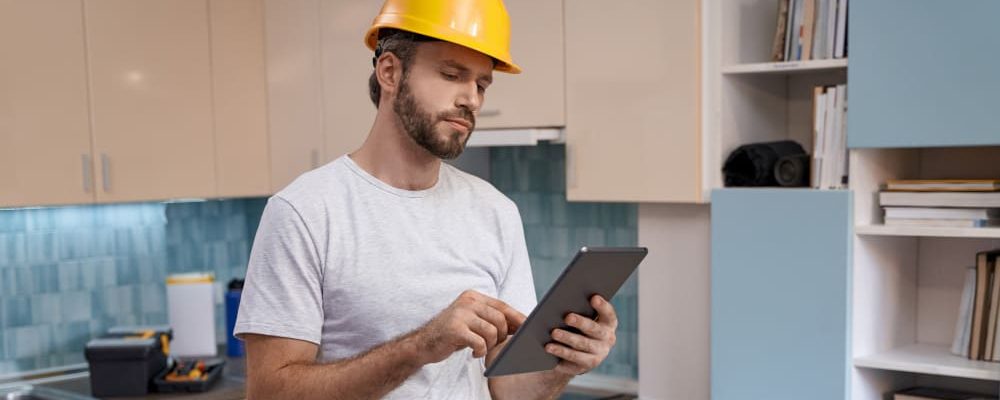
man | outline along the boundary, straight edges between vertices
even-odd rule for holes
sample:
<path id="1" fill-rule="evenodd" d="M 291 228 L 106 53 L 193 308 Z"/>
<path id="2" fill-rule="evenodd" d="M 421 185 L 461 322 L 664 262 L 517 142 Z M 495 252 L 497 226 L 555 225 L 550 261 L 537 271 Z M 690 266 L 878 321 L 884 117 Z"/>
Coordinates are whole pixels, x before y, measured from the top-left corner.
<path id="1" fill-rule="evenodd" d="M 597 322 L 571 313 L 565 321 L 583 334 L 556 329 L 546 350 L 562 359 L 555 370 L 487 379 L 482 373 L 535 305 L 535 296 L 521 220 L 515 205 L 490 184 L 441 162 L 459 156 L 471 134 L 494 70 L 515 73 L 521 71 L 509 57 L 509 20 L 501 0 L 387 0 L 365 40 L 375 53 L 370 95 L 378 110 L 368 138 L 358 150 L 304 175 L 268 200 L 251 255 L 243 298 L 235 331 L 246 342 L 249 399 L 419 399 L 554 399 L 573 376 L 590 370 L 604 360 L 615 341 L 616 316 L 611 304 L 596 295 L 591 301 L 598 313 Z"/>

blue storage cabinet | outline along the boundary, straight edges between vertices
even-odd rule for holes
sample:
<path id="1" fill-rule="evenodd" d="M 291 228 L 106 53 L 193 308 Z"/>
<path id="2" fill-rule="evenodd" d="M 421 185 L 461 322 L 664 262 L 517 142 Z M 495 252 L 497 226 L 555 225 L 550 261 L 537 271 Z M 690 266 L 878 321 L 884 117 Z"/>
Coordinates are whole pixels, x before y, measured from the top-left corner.
<path id="1" fill-rule="evenodd" d="M 852 148 L 889 148 L 1000 145 L 1000 22 L 1000 1 L 994 0 L 865 0 L 849 2 L 848 145 Z"/>
<path id="2" fill-rule="evenodd" d="M 712 192 L 711 349 L 711 391 L 713 400 L 767 399 L 772 400 L 842 400 L 848 397 L 851 361 L 849 339 L 852 224 L 851 192 L 786 189 L 723 189 Z"/>

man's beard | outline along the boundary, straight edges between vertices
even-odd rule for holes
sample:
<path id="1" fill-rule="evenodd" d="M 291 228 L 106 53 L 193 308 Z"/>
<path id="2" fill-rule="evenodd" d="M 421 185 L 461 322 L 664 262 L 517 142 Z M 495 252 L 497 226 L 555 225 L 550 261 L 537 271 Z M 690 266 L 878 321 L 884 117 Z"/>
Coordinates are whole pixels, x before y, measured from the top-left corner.
<path id="1" fill-rule="evenodd" d="M 425 111 L 418 105 L 404 74 L 400 84 L 400 90 L 393 103 L 393 109 L 406 133 L 419 145 L 438 158 L 449 160 L 457 158 L 463 151 L 475 125 L 475 117 L 471 111 L 465 108 L 461 108 L 451 111 L 439 113 L 436 117 Z M 435 123 L 451 118 L 460 118 L 470 123 L 470 130 L 463 141 L 461 132 L 449 129 L 441 139 L 434 129 Z"/>

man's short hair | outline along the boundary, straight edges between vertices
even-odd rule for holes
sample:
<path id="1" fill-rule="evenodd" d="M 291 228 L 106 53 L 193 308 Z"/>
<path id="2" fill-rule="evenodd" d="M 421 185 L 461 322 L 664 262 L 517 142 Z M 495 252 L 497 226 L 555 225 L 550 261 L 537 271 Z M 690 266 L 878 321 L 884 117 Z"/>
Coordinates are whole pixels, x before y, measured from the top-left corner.
<path id="1" fill-rule="evenodd" d="M 438 40 L 426 36 L 411 32 L 390 28 L 380 28 L 378 35 L 378 39 L 373 60 L 373 66 L 376 66 L 378 58 L 385 52 L 390 52 L 400 59 L 403 76 L 405 77 L 414 59 L 417 47 L 420 42 L 424 42 Z M 381 98 L 381 87 L 375 74 L 374 70 L 369 79 L 369 94 L 372 101 L 377 109 Z"/>

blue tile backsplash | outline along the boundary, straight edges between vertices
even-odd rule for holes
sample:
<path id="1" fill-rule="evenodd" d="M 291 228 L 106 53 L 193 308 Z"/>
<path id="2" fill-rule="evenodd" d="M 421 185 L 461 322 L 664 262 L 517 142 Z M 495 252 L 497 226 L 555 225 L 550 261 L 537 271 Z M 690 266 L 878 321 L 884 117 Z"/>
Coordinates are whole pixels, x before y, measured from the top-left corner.
<path id="1" fill-rule="evenodd" d="M 266 199 L 258 198 L 180 203 L 149 203 L 0 210 L 0 375 L 85 362 L 82 351 L 85 342 L 114 325 L 161 324 L 168 322 L 164 280 L 168 274 L 197 271 L 212 271 L 220 284 L 244 276 L 251 245 Z M 534 147 L 492 148 L 490 171 L 492 183 L 517 203 L 521 213 L 539 297 L 544 294 L 580 246 L 631 245 L 637 244 L 637 208 L 634 204 L 570 203 L 565 200 L 564 145 L 541 144 Z M 637 378 L 637 288 L 634 276 L 613 300 L 620 317 L 618 344 L 598 370 L 602 374 Z M 218 342 L 224 341 L 223 310 L 221 304 L 216 308 Z"/>
<path id="2" fill-rule="evenodd" d="M 636 204 L 567 202 L 565 190 L 565 145 L 542 143 L 536 146 L 492 148 L 490 156 L 491 162 L 490 178 L 493 184 L 517 204 L 521 214 L 538 297 L 543 296 L 581 246 L 635 246 L 638 242 L 638 208 Z M 596 372 L 604 374 L 634 379 L 638 377 L 637 343 L 638 333 L 637 275 L 633 275 L 612 301 L 619 316 L 618 340 L 615 348 Z"/>
<path id="3" fill-rule="evenodd" d="M 84 343 L 114 325 L 162 324 L 167 322 L 164 280 L 168 274 L 192 271 L 211 271 L 222 284 L 234 277 L 243 277 L 252 238 L 265 202 L 265 198 L 183 203 L 146 203 L 8 210 L 0 210 L 0 374 L 45 368 L 85 362 L 82 352 Z M 221 304 L 216 310 L 218 339 L 224 338 Z"/>

